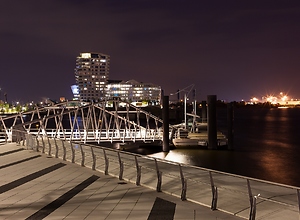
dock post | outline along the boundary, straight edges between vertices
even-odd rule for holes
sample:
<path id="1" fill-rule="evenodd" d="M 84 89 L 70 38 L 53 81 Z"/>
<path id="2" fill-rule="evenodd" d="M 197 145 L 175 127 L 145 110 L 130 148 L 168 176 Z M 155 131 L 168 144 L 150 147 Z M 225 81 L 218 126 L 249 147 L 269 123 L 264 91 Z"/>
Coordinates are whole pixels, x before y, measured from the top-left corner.
<path id="1" fill-rule="evenodd" d="M 227 112 L 228 128 L 228 148 L 229 150 L 233 150 L 234 148 L 233 137 L 234 139 L 234 129 L 233 125 L 234 117 L 234 106 L 233 102 L 229 103 L 228 102 L 227 108 Z"/>
<path id="2" fill-rule="evenodd" d="M 168 152 L 170 150 L 169 143 L 169 96 L 164 96 L 163 99 L 163 132 L 163 152 Z"/>
<path id="3" fill-rule="evenodd" d="M 205 123 L 207 122 L 207 102 L 206 101 L 202 101 L 201 106 L 202 106 L 201 113 L 202 118 L 202 122 Z"/>
<path id="4" fill-rule="evenodd" d="M 215 95 L 208 95 L 207 97 L 207 101 L 208 107 L 207 105 L 208 111 L 208 115 L 207 119 L 208 127 L 208 149 L 217 149 L 217 127 L 216 110 L 217 96 Z"/>

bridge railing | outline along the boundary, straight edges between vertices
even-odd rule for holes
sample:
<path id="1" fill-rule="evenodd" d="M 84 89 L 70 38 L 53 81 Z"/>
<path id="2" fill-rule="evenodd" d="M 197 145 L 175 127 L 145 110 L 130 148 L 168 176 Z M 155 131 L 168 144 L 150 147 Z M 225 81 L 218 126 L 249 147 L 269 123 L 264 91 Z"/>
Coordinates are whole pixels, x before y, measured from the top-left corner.
<path id="1" fill-rule="evenodd" d="M 7 143 L 8 141 L 8 136 L 6 131 L 0 131 L 0 143 Z"/>
<path id="2" fill-rule="evenodd" d="M 120 142 L 140 140 L 151 140 L 153 141 L 158 140 L 162 140 L 162 132 L 155 129 L 146 129 L 142 130 L 130 129 L 122 129 L 96 130 L 98 129 L 92 130 L 86 130 L 82 129 L 80 130 L 76 129 L 72 131 L 71 129 L 65 129 L 57 131 L 56 129 L 48 129 L 42 132 L 32 130 L 30 133 L 36 135 L 43 134 L 48 136 L 52 138 L 57 138 L 76 141 L 81 141 L 86 142 L 90 141 L 95 142 L 99 141 L 102 142 L 121 141 Z"/>
<path id="3" fill-rule="evenodd" d="M 137 185 L 141 185 L 149 187 L 159 192 L 164 192 L 181 198 L 181 200 L 189 200 L 211 208 L 213 210 L 217 209 L 228 212 L 246 219 L 271 219 L 280 216 L 286 216 L 290 219 L 298 219 L 300 216 L 300 188 L 261 180 L 217 171 L 199 167 L 191 166 L 160 159 L 126 152 L 114 149 L 64 140 L 41 135 L 37 136 L 31 134 L 19 135 L 17 133 L 16 141 L 30 149 L 37 151 L 74 163 L 117 177 L 120 181 L 124 180 L 132 182 Z"/>

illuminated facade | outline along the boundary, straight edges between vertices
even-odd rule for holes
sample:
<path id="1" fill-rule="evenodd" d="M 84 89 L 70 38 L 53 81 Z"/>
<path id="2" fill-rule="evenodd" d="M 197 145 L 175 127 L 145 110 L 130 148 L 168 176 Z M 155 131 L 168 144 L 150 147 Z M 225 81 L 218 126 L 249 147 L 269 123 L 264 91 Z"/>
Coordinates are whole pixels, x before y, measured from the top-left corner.
<path id="1" fill-rule="evenodd" d="M 75 76 L 76 84 L 71 87 L 75 100 L 86 101 L 96 101 L 107 100 L 115 98 L 138 105 L 156 105 L 160 104 L 161 96 L 161 87 L 150 83 L 144 83 L 138 82 L 134 80 L 124 81 L 109 80 L 109 72 L 110 56 L 100 53 L 80 53 L 76 60 Z"/>
<path id="2" fill-rule="evenodd" d="M 151 83 L 146 83 L 138 82 L 134 80 L 130 80 L 128 81 L 124 81 L 112 83 L 107 84 L 107 90 L 106 95 L 107 99 L 118 98 L 121 100 L 135 104 L 156 105 L 160 104 L 161 96 L 161 87 L 153 84 Z"/>
<path id="3" fill-rule="evenodd" d="M 105 90 L 109 76 L 109 72 L 110 56 L 100 53 L 80 53 L 76 60 L 75 77 L 76 83 L 78 87 L 79 99 L 85 101 L 92 101 L 90 100 L 96 101 L 105 100 Z"/>

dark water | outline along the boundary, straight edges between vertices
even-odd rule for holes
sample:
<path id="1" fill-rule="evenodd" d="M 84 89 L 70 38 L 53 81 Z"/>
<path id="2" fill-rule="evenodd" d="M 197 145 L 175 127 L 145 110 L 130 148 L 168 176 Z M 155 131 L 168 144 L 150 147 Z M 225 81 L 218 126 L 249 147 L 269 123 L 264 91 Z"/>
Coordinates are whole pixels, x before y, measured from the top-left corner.
<path id="1" fill-rule="evenodd" d="M 161 147 L 154 147 L 140 148 L 132 151 L 137 153 L 151 155 L 173 161 L 217 170 L 241 175 L 300 187 L 300 177 L 299 173 L 300 165 L 300 108 L 290 108 L 286 109 L 268 108 L 243 107 L 234 109 L 234 145 L 235 149 L 231 151 L 225 150 L 186 149 L 174 149 L 167 153 L 161 151 Z M 227 108 L 217 110 L 218 120 L 218 128 L 225 133 L 227 132 Z"/>
<path id="2" fill-rule="evenodd" d="M 168 153 L 160 152 L 151 155 L 173 161 L 222 171 L 266 180 L 296 186 L 300 186 L 300 177 L 299 173 L 300 165 L 300 108 L 279 109 L 275 108 L 238 108 L 234 110 L 234 145 L 235 149 L 232 151 L 224 150 L 178 149 L 172 150 Z M 226 132 L 227 118 L 225 108 L 218 111 L 218 126 Z"/>

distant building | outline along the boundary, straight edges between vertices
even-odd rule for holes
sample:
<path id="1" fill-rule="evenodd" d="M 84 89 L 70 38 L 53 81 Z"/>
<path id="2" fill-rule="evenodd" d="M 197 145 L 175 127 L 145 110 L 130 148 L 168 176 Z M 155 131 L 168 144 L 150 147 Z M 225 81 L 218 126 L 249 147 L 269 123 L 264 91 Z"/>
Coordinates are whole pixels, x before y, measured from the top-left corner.
<path id="1" fill-rule="evenodd" d="M 79 88 L 78 85 L 72 85 L 71 88 L 74 98 L 74 100 L 80 100 Z"/>
<path id="2" fill-rule="evenodd" d="M 138 82 L 134 80 L 131 80 L 127 81 L 115 82 L 107 84 L 107 90 L 106 95 L 107 99 L 118 98 L 123 101 L 129 102 L 138 105 L 147 104 L 156 105 L 160 104 L 161 96 L 161 87 L 153 84 L 151 83 L 146 83 Z"/>
<path id="3" fill-rule="evenodd" d="M 80 53 L 76 60 L 75 76 L 76 84 L 71 87 L 75 100 L 86 101 L 96 101 L 107 100 L 115 98 L 138 105 L 156 105 L 160 104 L 161 96 L 161 87 L 150 83 L 146 83 L 138 82 L 134 80 L 125 81 L 117 80 L 109 80 L 109 69 L 110 59 L 109 55 L 107 55 L 100 53 Z"/>
<path id="4" fill-rule="evenodd" d="M 109 70 L 110 58 L 108 55 L 100 53 L 80 53 L 80 56 L 77 57 L 76 62 L 75 73 L 75 77 L 76 83 L 78 87 L 79 99 L 85 101 L 92 101 L 90 100 L 99 101 L 105 99 L 105 89 L 108 81 L 109 75 Z"/>

